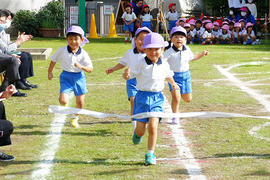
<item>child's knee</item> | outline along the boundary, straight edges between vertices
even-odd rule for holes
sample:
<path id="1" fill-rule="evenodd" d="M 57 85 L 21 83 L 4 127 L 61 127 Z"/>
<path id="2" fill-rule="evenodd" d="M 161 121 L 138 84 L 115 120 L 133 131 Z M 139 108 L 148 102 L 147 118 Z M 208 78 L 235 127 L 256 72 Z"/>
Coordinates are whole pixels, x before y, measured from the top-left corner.
<path id="1" fill-rule="evenodd" d="M 60 96 L 59 99 L 59 103 L 64 106 L 68 103 L 68 100 L 63 97 Z"/>
<path id="2" fill-rule="evenodd" d="M 84 101 L 82 100 L 80 100 L 76 102 L 77 107 L 82 108 L 84 104 Z"/>

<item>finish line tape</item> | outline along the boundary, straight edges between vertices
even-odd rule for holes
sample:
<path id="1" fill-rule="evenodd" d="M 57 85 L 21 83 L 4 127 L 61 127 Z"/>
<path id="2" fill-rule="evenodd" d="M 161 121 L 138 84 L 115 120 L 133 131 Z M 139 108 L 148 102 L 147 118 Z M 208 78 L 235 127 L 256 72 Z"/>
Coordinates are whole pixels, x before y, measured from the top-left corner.
<path id="1" fill-rule="evenodd" d="M 197 112 L 177 113 L 172 113 L 154 112 L 150 112 L 142 113 L 130 116 L 128 115 L 121 115 L 109 113 L 105 113 L 94 111 L 83 109 L 68 107 L 51 105 L 49 107 L 49 112 L 51 113 L 66 114 L 66 115 L 73 114 L 77 114 L 90 116 L 92 117 L 101 119 L 106 118 L 110 118 L 129 119 L 133 118 L 140 119 L 153 117 L 170 118 L 176 117 L 183 118 L 191 118 L 195 117 L 202 118 L 225 118 L 240 117 L 251 118 L 266 119 L 270 119 L 270 116 L 256 116 L 241 114 L 236 113 L 216 112 Z"/>

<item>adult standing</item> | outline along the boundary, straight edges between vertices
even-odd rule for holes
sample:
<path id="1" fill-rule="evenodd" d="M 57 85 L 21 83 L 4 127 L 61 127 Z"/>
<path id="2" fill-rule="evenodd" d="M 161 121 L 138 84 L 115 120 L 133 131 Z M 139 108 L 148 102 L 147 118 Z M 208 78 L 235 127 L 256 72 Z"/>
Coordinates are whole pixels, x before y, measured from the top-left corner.
<path id="1" fill-rule="evenodd" d="M 246 23 L 250 22 L 251 23 L 255 26 L 256 26 L 256 21 L 253 15 L 252 16 L 248 8 L 246 7 L 241 7 L 240 10 L 240 14 L 237 15 L 236 21 L 239 22 L 240 19 L 244 19 Z"/>
<path id="2" fill-rule="evenodd" d="M 137 18 L 141 16 L 140 15 L 142 12 L 143 4 L 143 0 L 136 0 L 132 2 L 131 1 L 133 11 L 135 14 Z M 139 23 L 141 22 L 138 20 L 135 21 L 134 31 L 132 33 L 133 38 L 134 36 L 134 35 L 137 29 L 140 25 Z"/>
<path id="3" fill-rule="evenodd" d="M 11 144 L 11 140 L 10 135 L 12 134 L 13 130 L 13 124 L 9 121 L 6 118 L 5 107 L 2 101 L 5 99 L 6 99 L 13 95 L 16 91 L 16 89 L 14 85 L 9 85 L 5 91 L 1 92 L 0 93 L 0 146 L 6 146 Z M 14 156 L 9 155 L 1 151 L 0 152 L 0 161 L 12 161 L 15 159 Z"/>

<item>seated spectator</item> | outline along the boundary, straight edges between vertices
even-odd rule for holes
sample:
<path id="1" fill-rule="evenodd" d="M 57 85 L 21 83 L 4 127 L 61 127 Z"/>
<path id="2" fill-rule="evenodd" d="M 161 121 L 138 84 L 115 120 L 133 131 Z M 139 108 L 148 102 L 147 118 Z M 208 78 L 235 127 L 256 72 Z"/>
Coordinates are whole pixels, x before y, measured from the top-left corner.
<path id="1" fill-rule="evenodd" d="M 30 53 L 24 52 L 16 52 L 17 48 L 23 43 L 29 40 L 33 37 L 31 35 L 27 35 L 24 33 L 18 36 L 17 40 L 14 42 L 10 42 L 10 36 L 6 34 L 5 29 L 9 27 L 11 23 L 12 19 L 12 13 L 11 13 L 7 10 L 1 10 L 0 13 L 0 17 L 3 23 L 4 21 L 5 23 L 4 29 L 0 32 L 0 48 L 4 50 L 2 53 L 11 55 L 12 54 L 19 54 L 21 64 L 19 68 L 20 77 L 21 79 L 15 84 L 18 89 L 22 89 L 27 90 L 34 88 L 37 88 L 37 85 L 34 85 L 27 81 L 27 78 L 31 77 L 34 75 L 33 70 L 33 66 L 32 57 Z"/>
<path id="2" fill-rule="evenodd" d="M 243 40 L 241 28 L 241 24 L 238 22 L 234 24 L 234 29 L 232 33 L 232 42 L 235 44 L 241 44 L 242 40 Z"/>
<path id="3" fill-rule="evenodd" d="M 220 31 L 219 22 L 216 21 L 213 23 L 214 27 L 212 31 L 212 33 L 214 37 L 213 43 L 215 44 L 219 44 L 219 37 L 221 32 Z"/>
<path id="4" fill-rule="evenodd" d="M 187 44 L 192 44 L 192 37 L 194 37 L 193 31 L 191 31 L 191 25 L 189 23 L 185 23 L 184 26 L 185 29 L 187 33 Z"/>
<path id="5" fill-rule="evenodd" d="M 219 37 L 219 40 L 220 44 L 231 44 L 231 34 L 229 32 L 229 26 L 226 24 L 222 26 L 221 29 L 222 29 L 221 33 Z"/>
<path id="6" fill-rule="evenodd" d="M 9 85 L 6 90 L 2 92 L 0 92 L 0 146 L 6 146 L 11 144 L 10 134 L 11 135 L 13 131 L 13 126 L 11 122 L 6 119 L 5 108 L 3 103 L 2 100 L 5 99 L 6 99 L 13 95 L 16 91 L 16 89 L 14 85 Z M 0 161 L 13 161 L 15 158 L 13 156 L 5 154 L 4 152 L 0 151 Z"/>
<path id="7" fill-rule="evenodd" d="M 249 22 L 249 23 L 246 24 L 246 29 L 244 30 L 242 36 L 243 34 L 243 43 L 244 45 L 248 44 L 255 45 L 256 43 L 256 38 L 255 34 L 253 30 L 253 24 Z"/>
<path id="8" fill-rule="evenodd" d="M 193 43 L 201 43 L 202 35 L 203 34 L 205 30 L 202 26 L 202 24 L 201 20 L 197 20 L 195 26 L 195 30 L 194 28 L 195 32 L 195 35 L 193 39 Z"/>
<path id="9" fill-rule="evenodd" d="M 205 30 L 202 36 L 202 45 L 208 44 L 213 45 L 214 37 L 213 33 L 212 35 L 212 30 L 214 27 L 214 25 L 210 22 L 205 25 Z"/>
<path id="10" fill-rule="evenodd" d="M 232 21 L 230 21 L 228 25 L 229 25 L 229 31 L 232 35 L 232 31 L 234 30 L 234 22 Z"/>

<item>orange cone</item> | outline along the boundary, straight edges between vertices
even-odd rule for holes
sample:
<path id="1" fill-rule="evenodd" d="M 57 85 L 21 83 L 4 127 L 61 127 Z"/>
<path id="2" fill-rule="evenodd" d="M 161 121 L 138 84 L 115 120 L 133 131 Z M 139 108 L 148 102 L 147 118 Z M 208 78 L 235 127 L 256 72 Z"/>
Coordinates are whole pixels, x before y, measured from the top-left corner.
<path id="1" fill-rule="evenodd" d="M 89 38 L 93 38 L 97 39 L 101 37 L 98 37 L 96 27 L 95 19 L 95 15 L 93 14 L 92 13 L 91 18 L 90 31 L 88 39 Z"/>
<path id="2" fill-rule="evenodd" d="M 111 17 L 110 24 L 110 28 L 108 36 L 109 37 L 111 38 L 118 37 L 116 33 L 116 30 L 114 18 L 114 14 L 112 12 Z"/>

